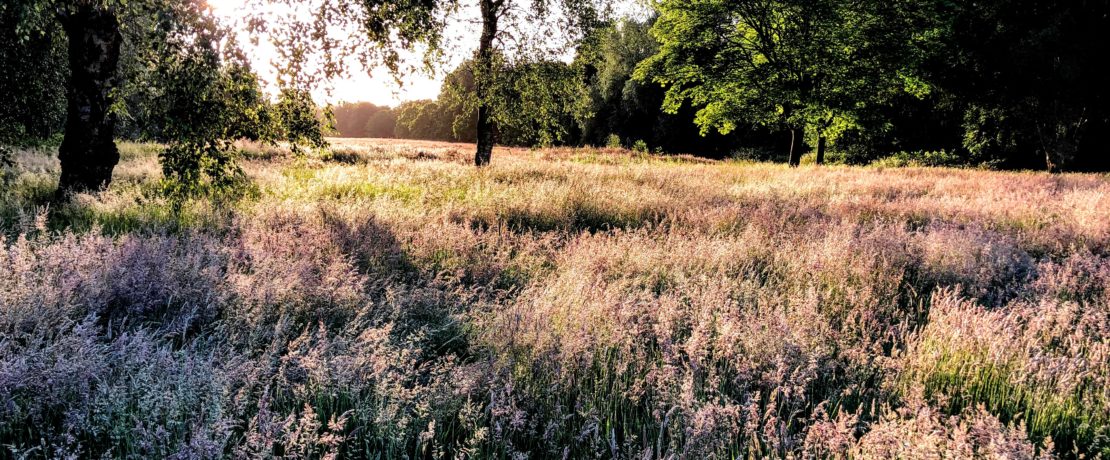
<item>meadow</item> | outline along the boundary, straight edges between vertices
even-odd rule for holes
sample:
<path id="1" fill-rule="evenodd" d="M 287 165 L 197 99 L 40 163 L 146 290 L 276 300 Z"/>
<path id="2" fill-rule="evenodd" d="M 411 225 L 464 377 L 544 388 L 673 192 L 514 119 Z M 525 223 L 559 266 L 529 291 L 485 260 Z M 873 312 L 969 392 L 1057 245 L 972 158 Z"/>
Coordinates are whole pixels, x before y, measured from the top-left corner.
<path id="1" fill-rule="evenodd" d="M 281 148 L 240 143 L 242 165 L 252 183 L 238 194 L 212 193 L 179 203 L 161 193 L 157 145 L 126 144 L 111 190 L 49 206 L 59 173 L 53 150 L 23 150 L 0 181 L 0 458 L 681 458 L 1099 458 L 1110 454 L 1110 176 L 936 168 L 787 165 L 648 155 L 616 149 L 496 149 L 492 167 L 475 169 L 470 144 L 337 139 L 328 151 L 298 157 Z"/>

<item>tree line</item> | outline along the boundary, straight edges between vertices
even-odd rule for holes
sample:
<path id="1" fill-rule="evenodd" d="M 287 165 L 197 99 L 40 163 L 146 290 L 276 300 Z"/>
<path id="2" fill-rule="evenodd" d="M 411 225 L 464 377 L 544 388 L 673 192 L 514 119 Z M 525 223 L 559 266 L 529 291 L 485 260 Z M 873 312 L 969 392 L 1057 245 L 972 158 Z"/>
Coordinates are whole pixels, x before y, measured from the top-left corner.
<path id="1" fill-rule="evenodd" d="M 473 60 L 450 72 L 438 99 L 405 103 L 374 120 L 377 136 L 470 142 L 478 141 L 477 107 L 468 101 L 486 100 L 499 142 L 511 145 L 620 145 L 670 153 L 690 153 L 718 157 L 734 155 L 799 163 L 807 151 L 818 165 L 830 160 L 861 165 L 896 154 L 925 163 L 1059 171 L 1107 170 L 1110 156 L 1105 150 L 1108 120 L 1106 85 L 1100 81 L 1100 63 L 1110 51 L 1098 34 L 1108 23 L 1108 2 L 1005 1 L 966 3 L 823 1 L 795 2 L 684 0 L 656 2 L 654 17 L 645 21 L 610 21 L 594 27 L 577 42 L 571 63 L 531 56 L 513 61 L 493 57 L 499 66 L 488 80 L 489 93 L 479 99 Z"/>
<path id="2" fill-rule="evenodd" d="M 594 0 L 479 0 L 476 5 L 482 25 L 473 57 L 448 75 L 438 100 L 410 102 L 392 110 L 347 106 L 334 108 L 339 132 L 476 142 L 475 164 L 489 164 L 493 145 L 620 145 L 661 152 L 749 156 L 797 164 L 810 152 L 816 162 L 867 163 L 896 152 L 940 163 L 1067 171 L 1106 170 L 1110 110 L 1100 65 L 1110 53 L 1102 33 L 1110 23 L 1110 0 L 998 0 L 958 2 L 943 0 L 657 0 L 649 20 L 616 19 L 609 2 Z M 402 50 L 423 50 L 422 68 L 433 68 L 442 54 L 447 17 L 469 4 L 455 0 L 417 0 L 354 2 L 327 0 L 259 0 L 312 12 L 306 19 L 291 17 L 249 21 L 252 32 L 268 35 L 281 52 L 280 95 L 268 97 L 230 30 L 213 18 L 202 0 L 13 0 L 0 5 L 0 89 L 6 100 L 0 107 L 0 145 L 57 141 L 62 168 L 59 194 L 106 187 L 118 158 L 114 140 L 122 137 L 166 142 L 162 162 L 167 177 L 184 190 L 236 176 L 229 143 L 239 137 L 322 146 L 324 128 L 309 94 L 315 82 L 345 73 L 351 57 L 401 75 L 414 71 L 401 60 Z M 350 38 L 337 42 L 330 30 L 351 30 Z M 565 44 L 563 49 L 539 46 L 553 40 Z M 569 63 L 553 56 L 573 54 Z"/>
<path id="3" fill-rule="evenodd" d="M 496 124 L 497 143 L 514 146 L 600 146 L 634 148 L 653 152 L 688 153 L 722 158 L 742 150 L 750 154 L 773 159 L 776 146 L 771 131 L 752 128 L 725 134 L 714 131 L 702 132 L 695 122 L 696 111 L 687 105 L 672 113 L 664 109 L 665 89 L 660 85 L 633 78 L 637 65 L 658 51 L 658 42 L 650 35 L 653 21 L 618 20 L 596 27 L 576 45 L 574 60 L 566 62 L 533 55 L 513 61 L 498 56 L 499 66 L 489 82 L 488 108 Z M 368 103 L 343 103 L 331 108 L 335 120 L 334 133 L 344 137 L 382 137 L 476 143 L 478 134 L 477 80 L 474 60 L 468 60 L 446 75 L 438 99 L 405 102 L 395 107 L 383 107 Z"/>

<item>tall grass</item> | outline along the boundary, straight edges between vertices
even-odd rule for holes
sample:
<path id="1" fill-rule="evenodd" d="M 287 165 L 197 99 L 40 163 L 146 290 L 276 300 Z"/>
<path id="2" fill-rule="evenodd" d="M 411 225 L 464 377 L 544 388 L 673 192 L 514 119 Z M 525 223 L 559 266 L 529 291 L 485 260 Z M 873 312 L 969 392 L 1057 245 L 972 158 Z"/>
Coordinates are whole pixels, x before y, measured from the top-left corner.
<path id="1" fill-rule="evenodd" d="M 566 458 L 1087 458 L 1110 455 L 1110 253 L 1110 183 L 1105 176 L 1008 173 L 930 168 L 818 168 L 657 157 L 618 150 L 499 149 L 495 166 L 477 171 L 466 161 L 470 146 L 423 142 L 343 141 L 321 157 L 299 158 L 275 148 L 242 144 L 244 168 L 259 191 L 241 198 L 199 197 L 181 206 L 159 195 L 156 146 L 127 145 L 112 190 L 60 206 L 48 203 L 56 167 L 48 152 L 19 151 L 0 206 L 0 445 L 9 457 Z"/>

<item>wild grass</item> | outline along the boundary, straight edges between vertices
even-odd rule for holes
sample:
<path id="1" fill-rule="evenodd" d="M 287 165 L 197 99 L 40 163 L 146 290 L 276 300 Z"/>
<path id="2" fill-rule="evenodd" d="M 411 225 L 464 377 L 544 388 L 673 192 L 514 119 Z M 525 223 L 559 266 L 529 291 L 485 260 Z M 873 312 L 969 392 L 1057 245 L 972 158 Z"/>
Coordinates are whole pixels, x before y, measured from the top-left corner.
<path id="1" fill-rule="evenodd" d="M 204 196 L 174 204 L 158 192 L 157 146 L 127 144 L 112 190 L 59 205 L 49 203 L 57 167 L 49 151 L 20 151 L 0 196 L 0 457 L 579 458 L 1087 458 L 1110 455 L 1110 189 L 1108 177 L 926 168 L 818 167 L 660 157 L 612 149 L 497 149 L 493 166 L 479 171 L 468 164 L 469 145 L 421 142 L 337 140 L 330 152 L 301 158 L 275 147 L 240 144 L 242 165 L 259 192 L 234 199 Z"/>

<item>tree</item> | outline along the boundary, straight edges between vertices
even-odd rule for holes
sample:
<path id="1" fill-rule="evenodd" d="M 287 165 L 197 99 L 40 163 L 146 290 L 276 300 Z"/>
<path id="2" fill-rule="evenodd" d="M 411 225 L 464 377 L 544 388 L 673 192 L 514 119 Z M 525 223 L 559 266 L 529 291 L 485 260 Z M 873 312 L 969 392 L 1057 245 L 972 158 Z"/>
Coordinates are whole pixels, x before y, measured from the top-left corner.
<path id="1" fill-rule="evenodd" d="M 1043 168 L 1053 171 L 1110 169 L 1105 147 L 1110 137 L 1110 95 L 1101 64 L 1110 53 L 1110 45 L 1104 35 L 1110 24 L 1110 0 L 1063 1 L 1059 0 L 995 0 L 979 2 L 944 3 L 934 7 L 937 27 L 942 31 L 929 70 L 933 72 L 936 85 L 959 103 L 964 115 L 964 145 L 973 155 L 986 161 L 998 161 L 1008 167 Z"/>
<path id="2" fill-rule="evenodd" d="M 394 138 L 397 124 L 397 114 L 395 110 L 389 107 L 376 105 L 368 102 L 359 102 L 357 103 L 342 103 L 332 109 L 332 113 L 335 120 L 335 131 L 340 137 L 361 138 Z"/>
<path id="3" fill-rule="evenodd" d="M 575 116 L 581 135 L 581 142 L 592 145 L 608 145 L 611 136 L 615 136 L 627 147 L 642 139 L 651 149 L 677 153 L 695 153 L 708 156 L 723 156 L 735 151 L 739 147 L 765 143 L 762 133 L 740 129 L 725 136 L 712 131 L 702 136 L 694 121 L 694 110 L 686 104 L 674 114 L 662 110 L 665 93 L 663 87 L 633 78 L 634 71 L 640 63 L 658 52 L 659 44 L 649 31 L 656 20 L 652 19 L 644 21 L 625 20 L 594 30 L 579 47 L 574 66 L 579 78 Z"/>
<path id="4" fill-rule="evenodd" d="M 120 159 L 114 141 L 115 125 L 110 113 L 115 100 L 114 93 L 118 83 L 117 71 L 124 38 L 119 17 L 149 6 L 143 2 L 123 2 L 82 0 L 72 1 L 50 0 L 17 0 L 5 6 L 16 11 L 21 20 L 16 32 L 25 40 L 48 33 L 55 23 L 59 25 L 68 42 L 67 56 L 70 76 L 67 80 L 66 96 L 67 100 L 65 135 L 59 150 L 61 165 L 59 193 L 101 189 L 110 183 L 113 169 Z"/>
<path id="5" fill-rule="evenodd" d="M 625 22 L 598 29 L 579 47 L 575 63 L 579 69 L 581 82 L 576 114 L 585 141 L 594 145 L 604 145 L 611 134 L 624 139 L 647 139 L 646 134 L 654 128 L 655 117 L 650 114 L 639 112 L 638 107 L 657 112 L 662 104 L 662 91 L 655 86 L 642 85 L 631 79 L 632 72 L 639 63 L 658 52 L 658 43 L 648 32 L 651 23 Z"/>
<path id="6" fill-rule="evenodd" d="M 374 63 L 385 65 L 395 77 L 415 70 L 416 66 L 406 66 L 401 51 L 423 47 L 422 67 L 429 69 L 440 54 L 446 18 L 460 7 L 460 0 L 268 0 L 311 14 L 312 21 L 297 20 L 303 15 L 284 13 L 250 21 L 256 31 L 269 31 L 280 45 L 282 61 L 287 63 L 282 74 L 287 80 L 303 87 L 314 85 L 320 79 L 334 77 L 349 72 L 347 60 L 355 56 L 365 68 L 372 68 Z M 608 9 L 601 0 L 477 0 L 482 27 L 474 60 L 477 107 L 476 135 L 477 147 L 475 162 L 479 166 L 488 164 L 496 138 L 497 114 L 493 112 L 492 89 L 502 62 L 524 56 L 532 56 L 552 48 L 549 42 L 556 42 L 555 48 L 571 43 L 593 27 Z M 361 33 L 339 38 L 336 31 L 357 31 Z M 320 63 L 319 71 L 310 70 L 309 62 Z M 404 110 L 399 109 L 400 124 L 406 119 Z"/>
<path id="7" fill-rule="evenodd" d="M 355 138 L 360 137 L 380 137 L 381 132 L 379 127 L 376 135 L 370 133 L 371 120 L 377 117 L 381 113 L 390 111 L 389 107 L 380 107 L 367 101 L 357 103 L 342 103 L 332 108 L 332 113 L 335 119 L 335 130 L 339 136 Z M 390 125 L 388 129 L 391 134 L 394 126 Z M 375 126 L 381 123 L 377 120 Z"/>
<path id="8" fill-rule="evenodd" d="M 398 107 L 396 136 L 400 138 L 413 139 L 447 141 L 454 140 L 451 128 L 451 121 L 455 115 L 444 110 L 439 102 L 431 100 L 419 100 L 404 103 Z"/>
<path id="9" fill-rule="evenodd" d="M 477 86 L 475 70 L 475 61 L 467 60 L 447 74 L 442 85 L 438 101 L 440 106 L 445 112 L 450 114 L 451 131 L 455 140 L 463 142 L 477 142 L 478 107 Z"/>
<path id="10" fill-rule="evenodd" d="M 61 131 L 64 122 L 66 105 L 64 85 L 68 75 L 63 37 L 57 27 L 49 27 L 39 34 L 20 36 L 18 28 L 22 21 L 17 10 L 0 4 L 0 93 L 6 98 L 0 106 L 0 145 L 19 145 L 39 143 L 49 139 Z"/>
<path id="11" fill-rule="evenodd" d="M 199 3 L 182 3 L 175 8 L 175 22 L 161 25 L 161 37 L 151 44 L 151 60 L 139 60 L 146 68 L 131 71 L 134 81 L 155 90 L 147 92 L 139 91 L 135 98 L 143 101 L 144 137 L 168 144 L 160 154 L 164 189 L 171 197 L 183 197 L 210 189 L 227 189 L 242 183 L 246 178 L 235 163 L 231 143 L 242 138 L 272 142 L 282 135 L 278 108 L 271 105 L 262 92 L 259 79 L 250 68 L 246 57 L 240 52 L 228 30 L 211 17 Z"/>
<path id="12" fill-rule="evenodd" d="M 221 68 L 227 56 L 220 56 L 219 41 L 209 39 L 218 34 L 204 0 L 13 0 L 0 5 L 3 16 L 15 18 L 15 35 L 23 44 L 45 36 L 56 27 L 66 35 L 69 76 L 66 83 L 67 109 L 64 138 L 59 153 L 62 169 L 57 196 L 108 187 L 119 155 L 115 142 L 117 120 L 126 118 L 129 135 L 163 139 L 180 137 L 163 158 L 164 166 L 175 172 L 209 163 L 226 164 L 226 155 L 215 151 L 230 144 L 221 138 L 199 139 L 203 136 L 239 135 L 238 129 L 228 129 L 227 110 L 241 105 L 241 99 L 216 110 L 201 110 L 190 114 L 178 108 L 204 106 L 212 101 L 186 101 L 189 93 L 199 98 L 236 92 L 235 71 Z M 260 97 L 257 106 L 241 114 L 247 116 L 293 114 L 303 106 L 306 88 L 320 75 L 333 75 L 343 70 L 342 58 L 358 54 L 365 63 L 383 63 L 396 71 L 400 65 L 400 49 L 424 42 L 434 51 L 442 25 L 435 0 L 347 1 L 328 2 L 316 10 L 315 22 L 277 22 L 286 57 L 278 82 L 287 97 L 269 113 Z M 364 33 L 338 40 L 327 31 L 334 24 L 356 27 Z M 319 71 L 306 66 L 312 50 L 325 50 L 326 61 Z M 286 118 L 286 135 L 310 125 L 304 118 Z M 183 93 L 149 83 L 180 84 L 197 91 Z M 296 0 L 260 0 L 256 3 L 307 4 Z M 151 120 L 185 120 L 196 125 L 165 124 Z M 252 21 L 253 29 L 267 29 L 266 21 Z M 195 42 L 175 39 L 196 31 Z M 144 82 L 129 87 L 121 76 Z M 176 105 L 154 104 L 155 100 L 168 98 Z M 197 175 L 194 171 L 181 177 Z"/>
<path id="13" fill-rule="evenodd" d="M 818 163 L 823 162 L 829 136 L 853 123 L 860 108 L 916 84 L 917 78 L 891 57 L 889 42 L 909 41 L 890 32 L 899 30 L 879 11 L 879 2 L 850 2 L 842 0 L 663 0 L 658 5 L 660 16 L 652 31 L 661 43 L 659 51 L 640 65 L 636 76 L 667 86 L 665 108 L 674 113 L 687 101 L 700 108 L 696 120 L 705 132 L 713 128 L 725 134 L 746 123 L 790 132 L 789 164 L 799 165 L 806 128 L 815 133 Z"/>
<path id="14" fill-rule="evenodd" d="M 575 118 L 580 81 L 575 67 L 561 61 L 542 59 L 510 63 L 502 60 L 501 65 L 489 80 L 485 99 L 489 114 L 495 119 L 499 143 L 520 146 L 546 146 L 576 144 L 582 137 Z M 447 75 L 437 102 L 450 124 L 454 140 L 468 142 L 476 141 L 479 99 L 477 92 L 475 61 L 468 60 Z"/>
<path id="15" fill-rule="evenodd" d="M 508 75 L 503 80 L 509 84 L 508 89 L 501 91 L 500 112 L 506 115 L 500 118 L 510 137 L 511 143 L 517 145 L 542 146 L 564 145 L 576 143 L 581 136 L 573 113 L 577 102 L 579 80 L 575 71 L 571 66 L 560 61 L 541 60 L 534 62 L 523 62 L 503 72 Z"/>
<path id="16" fill-rule="evenodd" d="M 357 61 L 367 71 L 382 64 L 396 79 L 420 69 L 430 70 L 435 59 L 440 55 L 442 35 L 447 15 L 456 5 L 456 0 L 254 0 L 258 5 L 257 12 L 248 22 L 250 30 L 255 33 L 268 35 L 278 50 L 278 85 L 285 90 L 307 93 L 322 81 L 348 74 L 352 71 L 350 61 Z M 413 64 L 405 59 L 402 53 L 423 47 L 423 54 L 419 64 Z M 267 5 L 283 7 L 278 9 L 266 8 Z M 366 122 L 358 123 L 364 129 Z"/>
<path id="17" fill-rule="evenodd" d="M 302 145 L 312 149 L 325 148 L 328 144 L 324 137 L 324 133 L 330 122 L 327 121 L 328 115 L 318 108 L 309 92 L 303 89 L 287 87 L 283 89 L 279 95 L 276 107 L 279 137 L 288 141 L 294 154 L 302 154 Z"/>
<path id="18" fill-rule="evenodd" d="M 123 39 L 118 17 L 112 9 L 95 7 L 91 2 L 79 2 L 73 8 L 59 7 L 56 12 L 69 41 L 68 59 L 71 74 L 68 87 L 65 137 L 59 149 L 61 168 L 59 191 L 79 191 L 101 189 L 110 183 L 114 166 L 119 162 L 119 154 L 114 141 L 114 121 L 109 115 L 114 99 L 112 93 L 117 84 L 116 73 Z"/>
<path id="19" fill-rule="evenodd" d="M 394 138 L 396 135 L 396 129 L 398 117 L 396 111 L 392 109 L 385 109 L 377 112 L 370 117 L 367 122 L 366 131 L 367 136 L 373 138 Z"/>
<path id="20" fill-rule="evenodd" d="M 225 65 L 226 52 L 234 48 L 225 31 L 218 26 L 203 0 L 14 0 L 3 5 L 4 13 L 16 16 L 15 35 L 24 43 L 31 43 L 59 30 L 65 38 L 68 77 L 65 83 L 66 107 L 63 139 L 59 149 L 61 171 L 56 198 L 64 198 L 73 193 L 99 190 L 109 186 L 119 155 L 115 142 L 119 118 L 128 119 L 129 135 L 170 141 L 195 142 L 198 132 L 210 135 L 231 134 L 237 130 L 211 130 L 213 117 L 228 127 L 227 112 L 206 110 L 204 97 L 212 97 L 211 89 L 227 82 L 217 81 L 235 76 Z M 50 55 L 51 48 L 45 47 L 28 53 L 22 62 L 33 63 Z M 202 163 L 198 161 L 184 161 L 176 166 Z M 257 78 L 250 81 L 257 87 Z"/>
<path id="21" fill-rule="evenodd" d="M 476 126 L 477 149 L 474 163 L 480 167 L 490 164 L 494 145 L 497 141 L 497 116 L 495 112 L 494 91 L 498 70 L 505 66 L 500 62 L 512 54 L 526 55 L 535 54 L 536 50 L 528 40 L 523 38 L 529 35 L 521 31 L 521 27 L 532 27 L 534 35 L 542 37 L 539 41 L 549 41 L 553 37 L 565 37 L 568 43 L 573 43 L 584 36 L 591 29 L 601 24 L 599 20 L 608 12 L 607 2 L 594 2 L 590 0 L 478 0 L 482 27 L 475 59 L 476 90 L 478 110 Z M 516 53 L 511 53 L 502 46 L 499 50 L 498 44 L 506 45 L 506 30 L 513 30 L 511 36 L 516 38 Z M 554 29 L 545 29 L 538 25 L 544 23 L 543 18 L 557 17 L 563 20 L 550 22 Z"/>
<path id="22" fill-rule="evenodd" d="M 509 62 L 499 61 L 501 66 L 488 78 L 485 97 L 478 97 L 474 61 L 469 59 L 448 75 L 444 82 L 438 104 L 448 116 L 455 140 L 473 142 L 478 132 L 478 120 L 479 102 L 484 100 L 491 121 L 495 120 L 499 142 L 511 145 L 537 146 L 563 145 L 576 142 L 580 137 L 574 117 L 579 80 L 572 67 L 560 61 L 545 60 Z"/>

